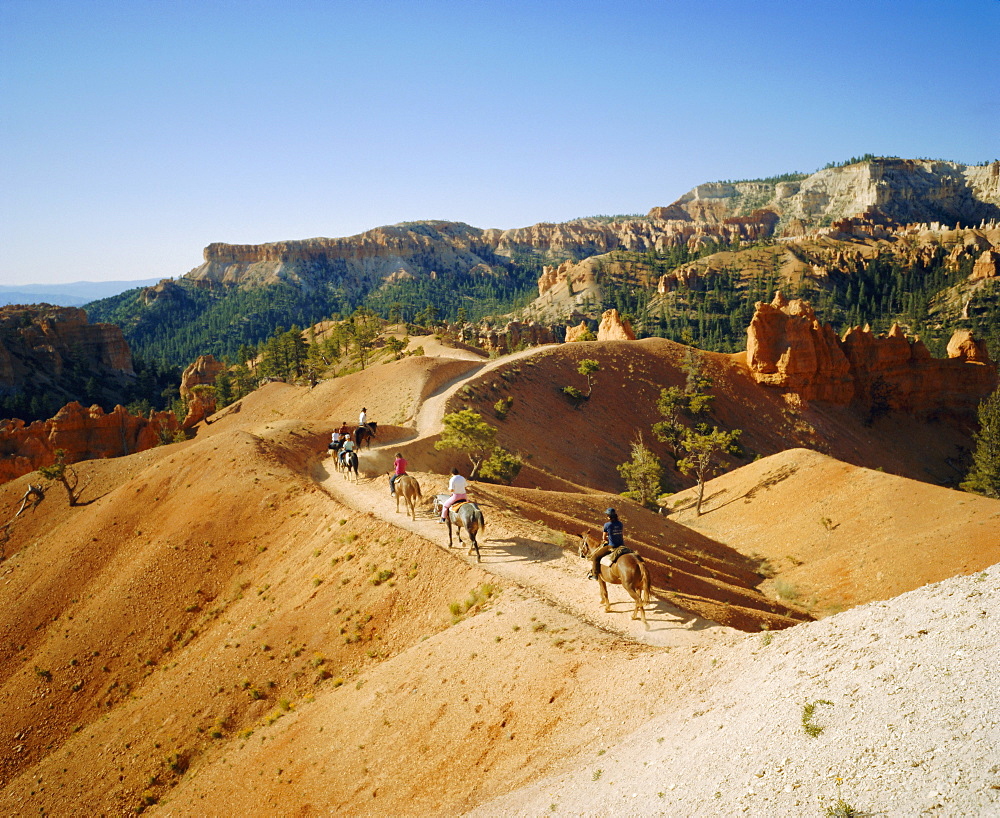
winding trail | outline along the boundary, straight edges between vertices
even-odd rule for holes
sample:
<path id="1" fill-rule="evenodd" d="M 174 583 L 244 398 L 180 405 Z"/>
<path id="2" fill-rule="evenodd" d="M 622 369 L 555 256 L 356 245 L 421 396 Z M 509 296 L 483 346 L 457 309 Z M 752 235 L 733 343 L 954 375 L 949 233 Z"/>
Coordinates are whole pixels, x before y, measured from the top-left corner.
<path id="1" fill-rule="evenodd" d="M 481 502 L 486 520 L 486 534 L 480 538 L 481 568 L 508 582 L 515 583 L 559 609 L 595 627 L 644 643 L 660 647 L 703 646 L 736 638 L 735 631 L 687 613 L 653 596 L 646 610 L 648 628 L 630 618 L 634 602 L 620 586 L 609 586 L 612 613 L 603 613 L 597 582 L 586 579 L 588 563 L 576 556 L 576 544 L 555 545 L 544 538 L 552 534 L 536 524 Z M 334 500 L 359 511 L 368 512 L 387 522 L 410 531 L 448 551 L 455 558 L 474 565 L 476 557 L 467 555 L 468 544 L 448 550 L 446 526 L 439 523 L 431 507 L 434 495 L 446 491 L 446 475 L 410 472 L 419 482 L 424 498 L 414 521 L 405 512 L 405 505 L 389 495 L 388 478 L 382 473 L 352 482 L 334 469 L 330 458 L 325 459 L 314 469 L 314 477 Z M 422 402 L 415 414 L 415 435 L 361 452 L 362 472 L 366 458 L 384 460 L 382 450 L 440 433 L 447 400 L 467 381 L 500 366 L 538 353 L 545 347 L 526 350 L 476 366 L 446 383 Z M 470 498 L 476 500 L 475 483 L 470 484 Z"/>

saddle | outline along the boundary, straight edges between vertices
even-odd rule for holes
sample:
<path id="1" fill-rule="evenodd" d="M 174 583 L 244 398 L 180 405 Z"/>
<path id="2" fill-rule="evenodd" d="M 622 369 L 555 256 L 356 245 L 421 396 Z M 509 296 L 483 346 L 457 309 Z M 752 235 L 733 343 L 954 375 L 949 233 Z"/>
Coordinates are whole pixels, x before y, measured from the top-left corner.
<path id="1" fill-rule="evenodd" d="M 600 561 L 600 564 L 610 568 L 623 554 L 636 553 L 628 547 L 623 545 L 615 548 L 612 552 L 603 556 Z"/>
<path id="2" fill-rule="evenodd" d="M 463 500 L 459 500 L 449 507 L 449 512 L 454 512 L 458 509 L 463 505 L 471 501 L 467 499 Z"/>

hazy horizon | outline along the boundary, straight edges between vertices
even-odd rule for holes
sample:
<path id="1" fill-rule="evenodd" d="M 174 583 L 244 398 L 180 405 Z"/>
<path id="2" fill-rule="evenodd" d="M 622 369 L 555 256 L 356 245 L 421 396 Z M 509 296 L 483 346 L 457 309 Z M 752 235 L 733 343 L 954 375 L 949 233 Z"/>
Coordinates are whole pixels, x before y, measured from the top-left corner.
<path id="1" fill-rule="evenodd" d="M 0 7 L 6 54 L 0 65 L 0 283 L 12 285 L 179 277 L 200 264 L 202 248 L 213 242 L 243 244 L 352 235 L 384 225 L 431 219 L 462 221 L 481 228 L 511 228 L 601 214 L 640 213 L 668 204 L 700 183 L 814 170 L 867 153 L 980 164 L 1000 156 L 1000 62 L 989 32 L 1000 30 L 1000 1 L 964 0 L 951 4 L 773 3 L 763 7 L 727 0 L 711 4 L 638 1 L 533 3 L 385 2 L 377 5 L 315 0 L 124 4 L 110 0 L 4 0 Z"/>

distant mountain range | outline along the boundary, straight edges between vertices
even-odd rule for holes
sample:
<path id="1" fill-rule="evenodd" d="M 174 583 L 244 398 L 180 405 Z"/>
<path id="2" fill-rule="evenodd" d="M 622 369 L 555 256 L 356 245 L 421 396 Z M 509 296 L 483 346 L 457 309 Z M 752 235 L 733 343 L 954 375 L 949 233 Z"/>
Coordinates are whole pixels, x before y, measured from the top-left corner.
<path id="1" fill-rule="evenodd" d="M 132 289 L 142 288 L 156 284 L 160 279 L 154 278 L 131 281 L 111 281 L 103 282 L 81 281 L 63 284 L 52 284 L 0 285 L 0 306 L 19 304 L 25 305 L 46 303 L 58 306 L 82 306 L 87 303 L 117 295 Z"/>
<path id="2" fill-rule="evenodd" d="M 528 305 L 558 273 L 553 268 L 589 260 L 599 281 L 611 263 L 626 262 L 616 301 L 605 288 L 590 299 L 568 283 L 571 309 L 591 318 L 610 305 L 629 312 L 645 310 L 648 299 L 635 296 L 658 284 L 637 266 L 650 264 L 658 282 L 680 266 L 713 252 L 819 237 L 828 243 L 835 234 L 852 244 L 859 229 L 879 256 L 882 233 L 887 247 L 903 247 L 908 224 L 936 231 L 1000 224 L 1000 161 L 982 165 L 882 157 L 829 167 L 812 174 L 787 174 L 769 179 L 706 183 L 643 216 L 586 218 L 506 230 L 484 229 L 457 222 L 426 221 L 379 227 L 351 237 L 295 240 L 255 245 L 212 244 L 204 249 L 204 263 L 181 277 L 86 305 L 92 320 L 119 324 L 137 357 L 183 366 L 200 354 L 235 355 L 240 346 L 257 344 L 283 327 L 305 327 L 336 314 L 346 315 L 361 307 L 408 321 L 434 316 L 451 321 L 509 314 Z M 705 336 L 704 327 L 672 325 L 669 303 L 656 303 L 659 329 L 644 332 L 669 336 L 691 330 L 695 344 L 727 351 L 724 345 Z M 807 274 L 796 278 L 821 291 L 849 283 L 819 275 L 819 267 L 831 267 L 822 247 L 801 258 Z M 734 280 L 732 297 L 746 302 L 742 310 L 751 312 L 754 297 L 770 298 L 767 282 L 757 297 L 745 283 L 751 275 L 725 269 L 744 280 Z M 842 312 L 864 323 L 872 282 L 860 293 L 852 292 Z M 971 271 L 972 253 L 999 250 L 989 236 L 976 235 L 962 260 Z M 926 252 L 936 266 L 951 250 L 951 236 Z M 935 294 L 936 290 L 916 293 L 919 303 L 910 306 L 916 320 L 925 318 L 923 298 Z M 742 332 L 747 314 L 732 323 Z"/>

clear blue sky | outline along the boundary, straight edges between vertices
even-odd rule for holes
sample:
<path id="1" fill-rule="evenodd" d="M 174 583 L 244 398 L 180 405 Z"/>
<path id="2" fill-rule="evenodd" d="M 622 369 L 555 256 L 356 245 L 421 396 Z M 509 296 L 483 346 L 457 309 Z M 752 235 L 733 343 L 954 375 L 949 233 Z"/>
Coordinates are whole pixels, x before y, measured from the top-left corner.
<path id="1" fill-rule="evenodd" d="M 595 214 L 633 213 L 668 204 L 700 182 L 813 170 L 866 152 L 977 163 L 1000 158 L 1000 0 L 867 0 L 715 0 L 521 1 L 263 0 L 0 0 L 0 284 L 136 279 L 181 275 L 199 264 L 204 245 L 352 235 L 379 225 L 422 219 L 449 219 L 484 227 L 510 228 Z"/>

